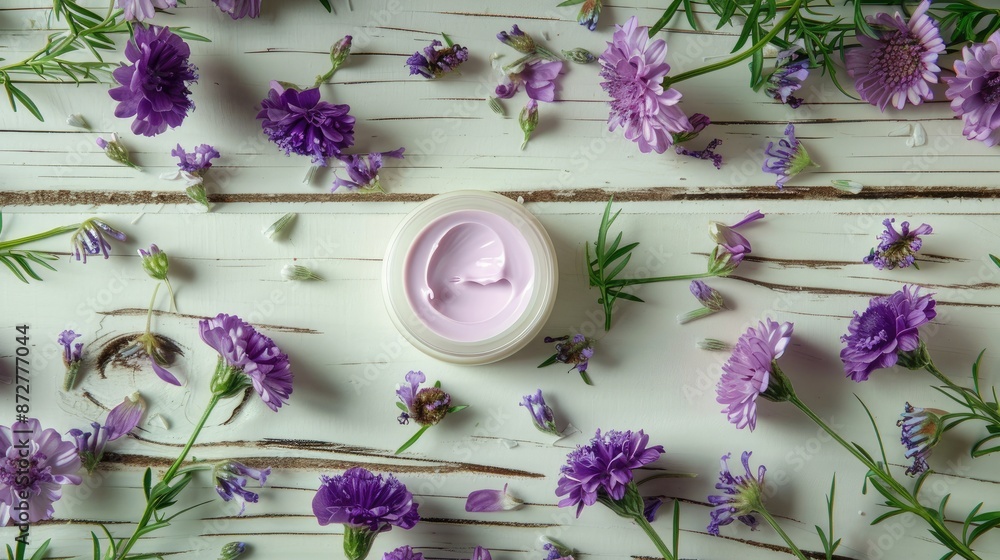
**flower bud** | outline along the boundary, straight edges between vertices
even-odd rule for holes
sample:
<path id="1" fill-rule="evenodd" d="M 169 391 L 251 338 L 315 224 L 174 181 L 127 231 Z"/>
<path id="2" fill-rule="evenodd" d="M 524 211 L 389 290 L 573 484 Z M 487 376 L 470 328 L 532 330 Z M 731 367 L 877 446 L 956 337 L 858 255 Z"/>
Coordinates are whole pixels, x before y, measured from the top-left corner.
<path id="1" fill-rule="evenodd" d="M 90 130 L 90 125 L 82 115 L 78 114 L 72 114 L 67 117 L 66 123 L 70 126 L 87 130 Z"/>
<path id="2" fill-rule="evenodd" d="M 219 560 L 235 560 L 243 554 L 246 550 L 246 544 L 242 542 L 231 542 L 224 545 L 221 550 Z"/>
<path id="3" fill-rule="evenodd" d="M 597 28 L 598 21 L 602 8 L 602 0 L 584 0 L 578 15 L 578 21 L 582 26 L 587 27 L 589 31 L 593 31 Z"/>
<path id="4" fill-rule="evenodd" d="M 281 274 L 285 280 L 294 281 L 321 280 L 323 279 L 306 267 L 299 265 L 293 265 L 289 264 L 282 267 Z"/>
<path id="5" fill-rule="evenodd" d="M 863 185 L 857 181 L 849 180 L 833 180 L 832 183 L 833 188 L 851 194 L 858 194 L 863 190 Z"/>
<path id="6" fill-rule="evenodd" d="M 536 100 L 530 99 L 526 105 L 522 110 L 519 117 L 519 121 L 520 127 L 524 134 L 524 138 L 521 147 L 522 151 L 526 146 L 532 133 L 537 126 L 539 117 L 538 114 L 538 105 Z"/>
<path id="7" fill-rule="evenodd" d="M 597 60 L 597 57 L 587 50 L 580 47 L 569 50 L 563 50 L 561 51 L 564 57 L 572 62 L 580 64 L 588 64 Z"/>
<path id="8" fill-rule="evenodd" d="M 721 293 L 699 280 L 693 280 L 690 285 L 690 291 L 703 306 L 713 311 L 719 311 L 726 307 Z"/>
<path id="9" fill-rule="evenodd" d="M 105 151 L 108 158 L 120 164 L 125 165 L 137 170 L 142 169 L 130 160 L 128 151 L 125 146 L 121 143 L 117 134 L 113 132 L 111 142 L 99 137 L 96 141 L 96 145 Z"/>
<path id="10" fill-rule="evenodd" d="M 165 280 L 167 276 L 169 265 L 167 254 L 159 249 L 157 245 L 153 244 L 148 251 L 139 248 L 138 252 L 141 259 L 142 267 L 150 277 L 159 280 Z"/>
<path id="11" fill-rule="evenodd" d="M 207 193 L 203 183 L 199 182 L 186 188 L 185 192 L 189 199 L 204 206 L 207 210 L 211 210 L 211 204 L 207 198 Z"/>
<path id="12" fill-rule="evenodd" d="M 297 214 L 292 212 L 286 214 L 273 223 L 267 228 L 262 231 L 262 234 L 270 240 L 275 241 L 286 227 L 296 218 Z"/>
<path id="13" fill-rule="evenodd" d="M 536 50 L 536 44 L 532 37 L 520 30 L 515 23 L 510 32 L 502 31 L 496 35 L 498 40 L 507 45 L 524 54 L 534 54 Z"/>
<path id="14" fill-rule="evenodd" d="M 346 60 L 351 51 L 352 43 L 352 35 L 348 35 L 332 45 L 330 52 L 330 58 L 332 66 L 332 70 L 335 72 Z"/>

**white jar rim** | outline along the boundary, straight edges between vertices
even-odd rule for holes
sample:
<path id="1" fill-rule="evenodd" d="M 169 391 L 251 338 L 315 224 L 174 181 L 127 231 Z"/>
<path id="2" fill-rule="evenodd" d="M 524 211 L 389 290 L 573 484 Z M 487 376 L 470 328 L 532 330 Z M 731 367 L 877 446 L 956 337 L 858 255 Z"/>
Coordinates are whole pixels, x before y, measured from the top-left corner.
<path id="1" fill-rule="evenodd" d="M 397 329 L 410 343 L 423 352 L 442 361 L 471 365 L 492 363 L 510 356 L 522 348 L 540 333 L 554 306 L 557 290 L 558 266 L 554 248 L 550 238 L 538 219 L 520 204 L 494 192 L 462 190 L 436 196 L 422 203 L 404 218 L 391 237 L 383 263 L 382 282 L 384 301 L 389 315 Z M 510 222 L 522 234 L 530 249 L 534 268 L 531 293 L 527 305 L 517 320 L 500 333 L 485 340 L 466 342 L 454 341 L 433 331 L 420 319 L 407 298 L 404 280 L 407 257 L 413 243 L 424 229 L 443 216 L 456 212 L 469 210 L 488 212 Z"/>

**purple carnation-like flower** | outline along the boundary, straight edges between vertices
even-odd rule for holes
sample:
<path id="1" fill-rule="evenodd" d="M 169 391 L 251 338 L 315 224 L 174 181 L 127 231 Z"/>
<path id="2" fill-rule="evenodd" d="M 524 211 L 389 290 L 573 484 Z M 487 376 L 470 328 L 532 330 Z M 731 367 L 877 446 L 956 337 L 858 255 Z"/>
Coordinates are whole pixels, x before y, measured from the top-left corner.
<path id="1" fill-rule="evenodd" d="M 5 457 L 0 460 L 0 525 L 33 523 L 51 518 L 54 512 L 53 503 L 61 497 L 61 487 L 68 484 L 77 485 L 83 480 L 77 473 L 82 465 L 74 442 L 64 440 L 55 429 L 43 429 L 37 419 L 32 418 L 24 422 L 16 422 L 10 427 L 0 425 L 0 449 Z M 14 509 L 26 501 L 28 506 Z"/>
<path id="2" fill-rule="evenodd" d="M 874 38 L 860 32 L 856 36 L 861 46 L 847 50 L 846 61 L 848 75 L 855 79 L 855 86 L 862 99 L 884 111 L 889 104 L 899 109 L 903 109 L 907 101 L 916 106 L 933 97 L 929 84 L 937 83 L 937 74 L 941 71 L 936 62 L 939 54 L 945 51 L 945 44 L 941 37 L 937 22 L 926 13 L 930 6 L 930 0 L 923 0 L 914 11 L 907 23 L 900 14 L 881 13 L 866 18 L 876 34 Z"/>
<path id="3" fill-rule="evenodd" d="M 909 222 L 901 222 L 901 231 L 896 231 L 893 225 L 895 219 L 887 218 L 882 222 L 886 229 L 879 237 L 879 245 L 861 260 L 864 264 L 872 264 L 878 270 L 908 267 L 914 263 L 915 255 L 922 246 L 921 235 L 930 235 L 933 231 L 930 225 L 924 224 L 912 230 L 909 229 Z"/>
<path id="4" fill-rule="evenodd" d="M 145 401 L 136 393 L 126 398 L 109 412 L 104 427 L 95 421 L 91 425 L 94 432 L 84 432 L 78 429 L 72 429 L 67 433 L 74 439 L 83 466 L 89 474 L 93 472 L 102 459 L 107 444 L 120 438 L 127 434 L 137 427 L 146 408 Z"/>
<path id="5" fill-rule="evenodd" d="M 373 533 L 389 531 L 393 526 L 408 530 L 414 527 L 419 520 L 418 505 L 403 483 L 390 474 L 386 476 L 374 474 L 364 468 L 357 467 L 347 470 L 343 475 L 321 477 L 321 485 L 312 502 L 313 512 L 321 526 L 336 523 L 356 528 L 364 528 Z"/>
<path id="6" fill-rule="evenodd" d="M 300 91 L 294 88 L 287 88 L 272 80 L 268 97 L 262 101 L 262 109 L 256 117 L 262 120 L 262 126 L 269 139 L 288 154 L 311 155 L 314 164 L 325 166 L 328 159 L 337 156 L 354 144 L 354 130 L 355 118 L 348 114 L 350 107 L 345 104 L 335 105 L 321 100 L 321 95 L 317 87 Z"/>
<path id="7" fill-rule="evenodd" d="M 179 143 L 173 151 L 171 151 L 171 155 L 179 158 L 178 166 L 180 170 L 188 173 L 200 175 L 212 167 L 211 159 L 220 158 L 220 154 L 213 146 L 206 144 L 197 145 L 191 153 L 186 152 Z"/>
<path id="8" fill-rule="evenodd" d="M 256 18 L 260 15 L 262 0 L 212 0 L 222 12 L 228 14 L 234 21 L 245 17 Z"/>
<path id="9" fill-rule="evenodd" d="M 457 44 L 445 47 L 440 40 L 433 40 L 430 45 L 424 48 L 423 53 L 417 52 L 408 58 L 405 64 L 410 67 L 410 75 L 420 75 L 429 79 L 434 79 L 457 70 L 460 65 L 468 59 L 468 49 Z"/>
<path id="10" fill-rule="evenodd" d="M 752 453 L 744 450 L 741 460 L 745 469 L 746 475 L 735 476 L 729 471 L 728 462 L 731 454 L 723 455 L 719 482 L 714 486 L 724 494 L 707 496 L 709 501 L 715 508 L 710 514 L 711 520 L 707 528 L 708 532 L 713 535 L 718 536 L 720 527 L 730 524 L 737 519 L 755 530 L 759 523 L 752 513 L 762 509 L 763 488 L 766 469 L 763 465 L 759 466 L 756 477 L 749 466 L 749 458 Z"/>
<path id="11" fill-rule="evenodd" d="M 293 377 L 287 355 L 280 350 L 270 338 L 260 333 L 248 323 L 237 316 L 220 313 L 217 317 L 200 321 L 199 325 L 200 335 L 203 341 L 218 352 L 225 365 L 236 369 L 248 378 L 256 391 L 267 406 L 276 412 L 286 402 L 293 389 L 292 385 Z"/>
<path id="12" fill-rule="evenodd" d="M 344 187 L 351 191 L 361 190 L 365 192 L 385 192 L 380 183 L 379 172 L 382 166 L 384 157 L 403 159 L 404 147 L 396 150 L 387 152 L 374 152 L 366 155 L 342 155 L 337 157 L 344 165 L 350 180 L 341 179 L 334 171 L 334 181 L 332 191 L 336 191 L 339 187 Z"/>
<path id="13" fill-rule="evenodd" d="M 904 286 L 901 290 L 891 295 L 872 298 L 867 309 L 861 314 L 855 312 L 847 333 L 840 339 L 847 345 L 839 352 L 847 375 L 856 382 L 866 381 L 874 370 L 893 366 L 897 363 L 900 352 L 910 352 L 916 350 L 920 344 L 918 329 L 936 316 L 935 307 L 936 303 L 931 294 L 920 294 L 917 287 Z"/>
<path id="14" fill-rule="evenodd" d="M 637 143 L 642 153 L 656 152 L 662 154 L 671 146 L 674 134 L 693 130 L 688 118 L 677 106 L 682 96 L 680 92 L 672 88 L 664 90 L 661 83 L 671 68 L 665 61 L 667 46 L 661 38 L 651 42 L 648 33 L 649 27 L 639 26 L 634 15 L 622 26 L 616 26 L 613 38 L 600 58 L 603 69 L 600 74 L 606 81 L 600 85 L 611 97 L 611 112 L 609 118 L 609 130 L 613 131 L 622 126 L 626 138 Z"/>
<path id="15" fill-rule="evenodd" d="M 944 430 L 944 423 L 941 418 L 948 413 L 940 409 L 914 407 L 906 401 L 903 415 L 896 425 L 901 428 L 901 442 L 906 449 L 905 457 L 913 460 L 913 464 L 905 471 L 907 475 L 914 476 L 926 472 L 929 468 L 927 461 L 933 447 L 939 442 Z"/>
<path id="16" fill-rule="evenodd" d="M 507 99 L 512 98 L 516 93 L 521 85 L 524 85 L 526 93 L 530 99 L 545 102 L 553 102 L 555 97 L 555 82 L 564 65 L 562 61 L 549 61 L 541 59 L 533 59 L 521 67 L 520 71 L 505 76 L 500 84 L 495 88 L 495 94 L 498 98 Z"/>
<path id="17" fill-rule="evenodd" d="M 762 166 L 763 172 L 777 174 L 776 186 L 781 189 L 787 181 L 810 166 L 817 166 L 812 161 L 804 145 L 796 138 L 793 124 L 789 123 L 784 132 L 786 137 L 779 140 L 777 148 L 773 142 L 769 142 L 765 152 L 766 157 Z"/>
<path id="18" fill-rule="evenodd" d="M 966 46 L 962 51 L 963 59 L 954 62 L 955 77 L 944 77 L 944 81 L 948 86 L 946 97 L 951 100 L 951 106 L 954 112 L 962 118 L 964 125 L 963 133 L 967 139 L 981 141 L 987 146 L 991 147 L 1000 143 L 1000 66 L 1000 30 L 990 36 L 985 43 L 977 43 Z"/>
<path id="19" fill-rule="evenodd" d="M 271 468 L 261 470 L 253 469 L 239 462 L 230 460 L 216 465 L 213 470 L 213 476 L 215 480 L 217 492 L 224 501 L 236 500 L 240 505 L 239 516 L 245 512 L 247 502 L 258 503 L 259 495 L 246 489 L 248 478 L 257 481 L 260 487 L 264 486 L 266 479 L 271 473 Z"/>
<path id="20" fill-rule="evenodd" d="M 156 8 L 163 9 L 172 8 L 177 6 L 177 0 L 116 0 L 116 6 L 123 10 L 123 19 L 130 21 L 143 21 L 151 18 L 154 16 Z"/>
<path id="21" fill-rule="evenodd" d="M 585 507 L 597 503 L 599 496 L 619 500 L 623 498 L 629 484 L 633 479 L 633 471 L 657 460 L 664 451 L 661 445 L 647 447 L 649 438 L 641 429 L 637 432 L 612 430 L 603 435 L 599 429 L 588 445 L 578 447 L 567 456 L 567 463 L 561 467 L 561 474 L 556 491 L 556 496 L 566 496 L 558 502 L 559 507 L 576 506 L 578 517 Z"/>
<path id="22" fill-rule="evenodd" d="M 410 546 L 402 546 L 384 554 L 382 560 L 424 560 L 424 557 L 422 553 L 414 551 Z"/>
<path id="23" fill-rule="evenodd" d="M 136 135 L 153 136 L 180 125 L 194 105 L 190 98 L 191 92 L 187 86 L 198 79 L 196 67 L 189 62 L 190 48 L 180 37 L 170 32 L 168 27 L 151 27 L 135 26 L 133 39 L 128 41 L 125 48 L 125 56 L 132 64 L 118 67 L 112 74 L 121 86 L 109 90 L 110 97 L 119 102 L 114 115 L 120 118 L 136 117 L 130 128 Z"/>
<path id="24" fill-rule="evenodd" d="M 748 426 L 752 432 L 756 425 L 756 402 L 758 397 L 770 389 L 778 374 L 775 361 L 782 356 L 790 341 L 794 326 L 788 322 L 780 324 L 772 320 L 761 321 L 756 328 L 751 327 L 740 338 L 729 360 L 722 366 L 723 374 L 717 386 L 717 402 L 725 406 L 723 410 L 727 415 L 729 421 L 741 429 Z"/>

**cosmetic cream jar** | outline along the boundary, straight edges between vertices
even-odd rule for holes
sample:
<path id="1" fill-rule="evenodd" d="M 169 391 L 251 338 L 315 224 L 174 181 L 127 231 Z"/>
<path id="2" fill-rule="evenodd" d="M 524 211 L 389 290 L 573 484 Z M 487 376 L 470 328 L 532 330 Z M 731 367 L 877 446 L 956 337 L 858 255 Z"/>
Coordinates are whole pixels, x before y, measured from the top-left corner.
<path id="1" fill-rule="evenodd" d="M 416 347 L 428 355 L 447 362 L 474 365 L 491 363 L 509 357 L 538 335 L 551 312 L 557 293 L 558 265 L 551 240 L 540 222 L 520 204 L 498 194 L 481 191 L 456 191 L 434 197 L 421 204 L 405 217 L 392 235 L 383 264 L 382 283 L 386 309 L 399 332 Z"/>

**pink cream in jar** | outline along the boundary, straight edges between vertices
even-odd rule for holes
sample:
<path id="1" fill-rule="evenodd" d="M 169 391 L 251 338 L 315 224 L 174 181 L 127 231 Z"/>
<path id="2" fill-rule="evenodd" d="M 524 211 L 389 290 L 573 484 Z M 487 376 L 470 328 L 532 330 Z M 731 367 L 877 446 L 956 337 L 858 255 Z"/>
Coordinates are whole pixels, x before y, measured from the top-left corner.
<path id="1" fill-rule="evenodd" d="M 511 355 L 537 336 L 551 310 L 556 294 L 557 265 L 551 241 L 538 220 L 521 205 L 494 193 L 475 191 L 458 191 L 435 197 L 422 204 L 406 217 L 393 235 L 383 266 L 383 286 L 387 309 L 400 332 L 419 349 L 442 360 L 470 364 L 490 363 Z"/>

